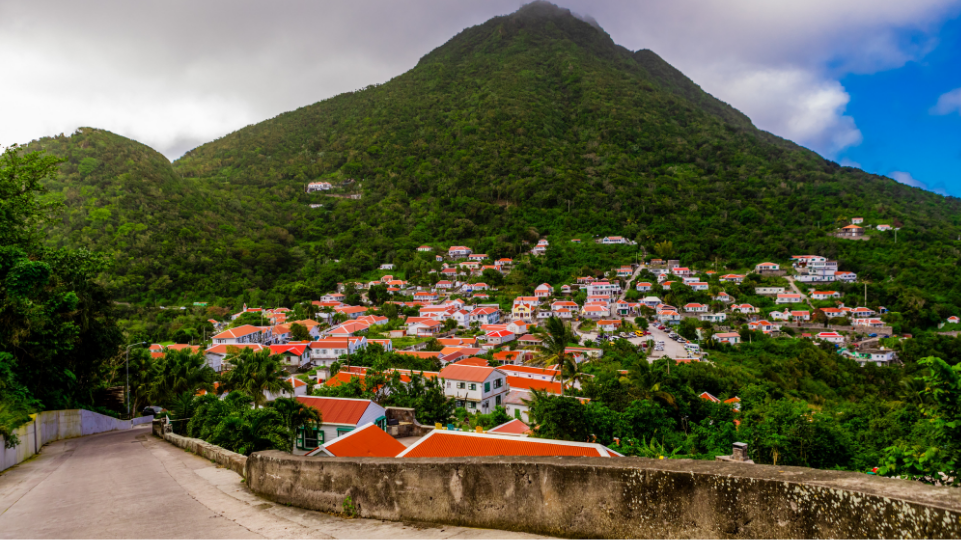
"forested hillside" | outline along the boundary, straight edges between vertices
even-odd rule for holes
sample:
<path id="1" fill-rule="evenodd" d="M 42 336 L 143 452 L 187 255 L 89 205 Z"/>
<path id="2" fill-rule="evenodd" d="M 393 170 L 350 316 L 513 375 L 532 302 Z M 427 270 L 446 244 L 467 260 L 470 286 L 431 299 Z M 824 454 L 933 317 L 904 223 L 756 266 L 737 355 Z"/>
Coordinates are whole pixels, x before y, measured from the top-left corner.
<path id="1" fill-rule="evenodd" d="M 754 127 L 746 116 L 711 96 L 651 51 L 631 52 L 615 44 L 605 32 L 550 4 L 536 3 L 464 31 L 422 58 L 415 68 L 383 84 L 328 99 L 241 130 L 189 152 L 170 169 L 135 142 L 92 130 L 38 144 L 70 159 L 57 190 L 68 196 L 65 242 L 107 250 L 119 255 L 113 290 L 119 298 L 152 301 L 238 299 L 261 290 L 279 301 L 316 293 L 337 280 L 357 276 L 385 262 L 405 263 L 419 243 L 464 244 L 494 256 L 514 256 L 544 234 L 558 240 L 604 234 L 626 235 L 650 251 L 656 242 L 672 240 L 675 255 L 688 264 L 717 261 L 721 267 L 740 268 L 801 253 L 823 254 L 874 283 L 872 296 L 926 326 L 961 308 L 958 264 L 960 202 L 839 165 Z M 835 239 L 828 234 L 854 216 L 901 227 L 896 245 L 892 233 L 874 233 L 866 243 Z M 305 183 L 322 180 L 339 183 L 354 179 L 343 191 L 362 194 L 360 201 L 304 194 Z"/>

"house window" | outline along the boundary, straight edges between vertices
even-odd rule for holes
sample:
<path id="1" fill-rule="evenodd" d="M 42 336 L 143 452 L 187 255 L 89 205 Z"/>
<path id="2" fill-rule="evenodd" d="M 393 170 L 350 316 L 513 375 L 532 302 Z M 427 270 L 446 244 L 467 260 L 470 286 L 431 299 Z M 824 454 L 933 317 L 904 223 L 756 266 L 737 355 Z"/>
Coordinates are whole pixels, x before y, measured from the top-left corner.
<path id="1" fill-rule="evenodd" d="M 324 443 L 324 432 L 318 428 L 313 426 L 302 426 L 298 429 L 298 433 L 296 445 L 298 449 L 307 450 L 311 450 Z"/>
<path id="2" fill-rule="evenodd" d="M 466 385 L 464 382 L 458 382 L 457 384 L 457 388 L 460 389 L 464 389 Z"/>
<path id="3" fill-rule="evenodd" d="M 468 402 L 468 408 L 472 409 L 476 409 L 477 405 L 475 402 Z"/>
<path id="4" fill-rule="evenodd" d="M 490 392 L 491 388 L 491 383 L 489 382 L 485 382 L 484 385 L 484 392 L 486 393 Z"/>
<path id="5" fill-rule="evenodd" d="M 471 383 L 469 387 L 469 390 L 473 390 L 472 391 L 477 389 L 477 385 L 475 383 Z"/>
<path id="6" fill-rule="evenodd" d="M 519 408 L 515 408 L 514 411 L 514 417 L 518 419 L 522 418 L 521 417 L 521 411 Z"/>
<path id="7" fill-rule="evenodd" d="M 337 437 L 339 437 L 345 434 L 354 430 L 354 428 L 344 427 L 338 427 L 337 430 Z"/>
<path id="8" fill-rule="evenodd" d="M 498 394 L 495 398 L 495 406 L 500 406 L 501 404 L 501 396 L 499 395 Z"/>
<path id="9" fill-rule="evenodd" d="M 502 384 L 503 380 L 501 379 L 496 379 L 494 382 L 494 388 L 498 388 L 502 387 Z"/>

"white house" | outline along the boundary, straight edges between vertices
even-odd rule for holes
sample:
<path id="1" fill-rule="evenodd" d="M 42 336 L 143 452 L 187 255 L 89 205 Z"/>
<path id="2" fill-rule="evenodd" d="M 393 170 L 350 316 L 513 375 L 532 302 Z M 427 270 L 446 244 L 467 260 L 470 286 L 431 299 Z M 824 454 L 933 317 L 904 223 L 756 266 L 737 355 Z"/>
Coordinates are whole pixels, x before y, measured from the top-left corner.
<path id="1" fill-rule="evenodd" d="M 212 341 L 213 345 L 234 344 L 262 343 L 268 339 L 265 333 L 265 328 L 248 325 L 243 325 L 230 329 L 213 336 Z"/>
<path id="2" fill-rule="evenodd" d="M 857 276 L 854 272 L 844 271 L 838 271 L 834 273 L 835 279 L 839 281 L 848 282 L 853 282 L 857 280 Z"/>
<path id="3" fill-rule="evenodd" d="M 310 450 L 322 445 L 352 431 L 358 427 L 369 423 L 373 423 L 384 429 L 386 425 L 385 409 L 371 400 L 312 396 L 299 396 L 294 398 L 301 403 L 318 411 L 321 416 L 321 424 L 299 429 L 296 447 L 303 450 Z"/>
<path id="4" fill-rule="evenodd" d="M 836 291 L 814 291 L 810 293 L 811 300 L 827 300 L 832 298 L 836 299 L 841 297 L 840 293 Z"/>
<path id="5" fill-rule="evenodd" d="M 423 245 L 417 248 L 418 253 L 419 252 L 428 252 L 432 251 L 433 248 L 431 246 Z"/>
<path id="6" fill-rule="evenodd" d="M 251 344 L 226 344 L 214 345 L 203 352 L 208 366 L 218 373 L 224 370 L 224 362 L 227 356 L 232 355 L 239 354 L 242 349 L 249 348 L 256 352 L 263 350 L 267 348 L 260 344 L 255 343 Z"/>
<path id="7" fill-rule="evenodd" d="M 706 282 L 694 281 L 696 282 L 687 283 L 693 291 L 707 291 L 709 288 L 709 284 Z"/>
<path id="8" fill-rule="evenodd" d="M 887 224 L 880 224 L 875 228 L 880 231 L 887 231 L 892 229 L 892 226 Z"/>
<path id="9" fill-rule="evenodd" d="M 706 313 L 708 310 L 708 306 L 703 304 L 697 303 L 689 303 L 684 306 L 684 310 L 689 313 Z"/>
<path id="10" fill-rule="evenodd" d="M 852 218 L 851 223 L 854 224 L 858 225 L 863 223 L 864 219 L 860 217 L 854 217 L 856 218 Z"/>
<path id="11" fill-rule="evenodd" d="M 327 191 L 332 189 L 332 184 L 328 182 L 310 182 L 307 186 L 307 192 L 322 191 Z"/>
<path id="12" fill-rule="evenodd" d="M 793 293 L 778 293 L 775 302 L 777 304 L 784 304 L 801 303 L 803 299 L 802 295 Z"/>
<path id="13" fill-rule="evenodd" d="M 781 294 L 785 292 L 785 287 L 762 286 L 758 286 L 760 287 L 755 287 L 755 293 L 758 295 L 772 295 Z"/>
<path id="14" fill-rule="evenodd" d="M 502 403 L 508 389 L 506 382 L 506 374 L 494 368 L 481 366 L 456 364 L 449 364 L 440 371 L 440 378 L 442 379 L 445 395 L 453 398 L 457 407 L 464 407 L 470 412 L 477 412 L 488 413 Z"/>
<path id="15" fill-rule="evenodd" d="M 719 313 L 703 313 L 699 315 L 699 319 L 706 322 L 719 323 L 726 321 L 727 317 L 725 313 L 721 312 Z"/>
<path id="16" fill-rule="evenodd" d="M 817 339 L 825 341 L 832 343 L 840 344 L 844 343 L 844 337 L 836 332 L 822 332 L 813 336 Z"/>
<path id="17" fill-rule="evenodd" d="M 451 246 L 448 251 L 448 255 L 452 258 L 466 258 L 472 253 L 472 249 L 468 247 L 464 246 Z"/>
<path id="18" fill-rule="evenodd" d="M 893 363 L 897 358 L 896 352 L 883 346 L 878 349 L 873 349 L 863 350 L 858 358 L 856 359 L 862 367 L 868 362 L 872 362 L 881 365 L 887 365 Z"/>
<path id="19" fill-rule="evenodd" d="M 670 310 L 662 310 L 657 313 L 657 319 L 663 323 L 680 323 L 681 317 L 676 311 Z"/>
<path id="20" fill-rule="evenodd" d="M 756 265 L 755 269 L 756 273 L 761 273 L 775 271 L 779 271 L 780 269 L 779 265 L 775 263 L 764 262 Z"/>
<path id="21" fill-rule="evenodd" d="M 367 344 L 366 337 L 361 336 L 359 337 L 337 338 L 329 338 L 316 341 L 310 343 L 310 353 L 311 363 L 323 371 L 323 377 L 326 378 L 330 365 L 341 357 L 353 354 L 365 348 Z"/>
<path id="22" fill-rule="evenodd" d="M 512 341 L 516 338 L 515 334 L 507 330 L 500 330 L 487 333 L 485 337 L 489 344 L 500 345 Z"/>
<path id="23" fill-rule="evenodd" d="M 728 282 L 741 283 L 745 277 L 744 275 L 734 274 L 727 274 L 719 277 L 720 282 Z"/>
<path id="24" fill-rule="evenodd" d="M 732 344 L 732 345 L 740 343 L 740 337 L 739 333 L 735 332 L 725 332 L 723 333 L 717 333 L 713 334 L 712 338 L 718 342 Z"/>
<path id="25" fill-rule="evenodd" d="M 621 291 L 619 284 L 605 281 L 597 281 L 587 285 L 587 294 L 590 296 L 601 296 L 614 297 L 618 295 Z"/>
<path id="26" fill-rule="evenodd" d="M 652 284 L 648 282 L 637 282 L 635 286 L 635 289 L 640 292 L 648 292 L 652 290 Z"/>
<path id="27" fill-rule="evenodd" d="M 609 236 L 601 239 L 600 243 L 605 245 L 618 244 L 627 244 L 628 242 L 626 239 L 620 236 Z"/>
<path id="28" fill-rule="evenodd" d="M 548 298 L 552 296 L 554 291 L 553 287 L 550 284 L 544 283 L 535 288 L 534 293 L 535 297 L 539 299 Z"/>

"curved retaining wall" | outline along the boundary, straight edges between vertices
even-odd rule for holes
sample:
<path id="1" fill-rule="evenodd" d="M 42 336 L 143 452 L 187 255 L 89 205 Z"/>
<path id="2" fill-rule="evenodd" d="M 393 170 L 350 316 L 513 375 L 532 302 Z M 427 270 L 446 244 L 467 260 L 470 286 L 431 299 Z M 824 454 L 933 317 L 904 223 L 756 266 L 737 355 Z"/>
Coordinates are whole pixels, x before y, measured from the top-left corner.
<path id="1" fill-rule="evenodd" d="M 247 485 L 257 494 L 280 503 L 327 512 L 341 512 L 344 499 L 350 495 L 360 517 L 420 521 L 509 530 L 566 537 L 651 538 L 684 537 L 776 538 L 890 538 L 894 537 L 961 538 L 961 489 L 928 486 L 918 483 L 843 472 L 722 462 L 628 458 L 461 458 L 453 459 L 309 458 L 273 451 L 255 453 L 246 460 Z"/>
<path id="2" fill-rule="evenodd" d="M 134 426 L 153 421 L 153 416 L 139 417 L 129 420 L 122 420 L 83 409 L 45 411 L 31 415 L 32 420 L 16 429 L 15 433 L 20 443 L 12 448 L 6 448 L 4 438 L 0 436 L 0 471 L 20 463 L 38 453 L 45 444 L 58 440 L 84 436 L 110 431 L 130 429 Z"/>
<path id="3" fill-rule="evenodd" d="M 245 468 L 248 457 L 225 449 L 207 442 L 201 439 L 187 437 L 178 435 L 171 433 L 163 433 L 162 438 L 178 447 L 183 448 L 233 471 L 242 476 L 245 476 Z M 156 429 L 153 433 L 157 434 Z"/>

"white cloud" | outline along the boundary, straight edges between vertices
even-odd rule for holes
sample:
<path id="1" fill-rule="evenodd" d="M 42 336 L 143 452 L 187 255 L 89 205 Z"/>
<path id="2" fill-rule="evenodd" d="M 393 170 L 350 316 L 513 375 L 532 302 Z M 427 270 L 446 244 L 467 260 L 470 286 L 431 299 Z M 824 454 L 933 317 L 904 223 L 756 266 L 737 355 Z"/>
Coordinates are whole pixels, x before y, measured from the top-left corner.
<path id="1" fill-rule="evenodd" d="M 848 158 L 844 158 L 838 163 L 842 166 L 847 167 L 859 168 L 863 168 L 861 164 Z"/>
<path id="2" fill-rule="evenodd" d="M 911 173 L 899 171 L 893 171 L 888 175 L 893 179 L 898 182 L 909 186 L 922 188 L 927 190 L 927 185 L 924 183 L 912 177 Z"/>
<path id="3" fill-rule="evenodd" d="M 175 158 L 190 147 L 244 126 L 340 93 L 389 80 L 414 66 L 418 59 L 466 27 L 515 10 L 527 0 L 412 0 L 402 3 L 385 0 L 357 0 L 341 3 L 289 0 L 280 7 L 254 0 L 158 1 L 101 0 L 93 4 L 54 0 L 3 3 L 0 7 L 0 64 L 4 66 L 0 97 L 0 144 L 22 142 L 86 125 L 105 128 L 137 139 Z M 668 0 L 555 0 L 558 4 L 597 20 L 616 42 L 633 50 L 649 47 L 716 96 L 748 114 L 758 126 L 830 156 L 862 140 L 854 118 L 844 112 L 850 97 L 838 80 L 847 73 L 867 73 L 898 67 L 935 47 L 937 26 L 960 10 L 961 0 L 814 0 L 790 2 L 763 0 L 701 0 L 681 3 Z"/>
<path id="4" fill-rule="evenodd" d="M 935 106 L 931 109 L 931 113 L 937 115 L 946 115 L 956 111 L 961 113 L 961 88 L 957 88 L 940 96 Z"/>
<path id="5" fill-rule="evenodd" d="M 909 186 L 916 187 L 945 196 L 949 195 L 943 182 L 933 186 L 914 178 L 910 173 L 901 171 L 892 171 L 888 176 L 898 182 Z"/>
<path id="6" fill-rule="evenodd" d="M 717 95 L 720 99 L 740 104 L 739 109 L 750 117 L 755 124 L 762 128 L 830 155 L 850 146 L 860 144 L 863 138 L 852 117 L 843 114 L 850 97 L 838 81 L 823 80 L 811 72 L 798 68 L 766 68 L 762 66 L 726 66 L 721 70 L 703 71 L 701 79 L 704 86 L 720 89 Z"/>

